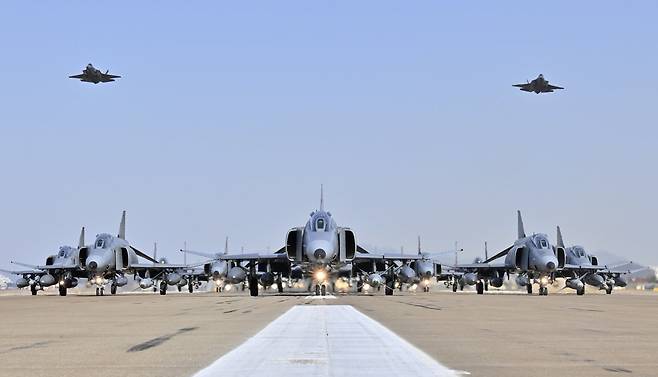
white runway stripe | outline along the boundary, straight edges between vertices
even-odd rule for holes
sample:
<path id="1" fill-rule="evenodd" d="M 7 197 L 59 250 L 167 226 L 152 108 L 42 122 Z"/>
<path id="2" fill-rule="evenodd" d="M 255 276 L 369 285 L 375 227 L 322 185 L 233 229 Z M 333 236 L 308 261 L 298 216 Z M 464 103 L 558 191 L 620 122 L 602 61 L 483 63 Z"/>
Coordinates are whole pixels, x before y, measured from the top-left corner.
<path id="1" fill-rule="evenodd" d="M 324 376 L 375 376 L 380 377 L 385 375 L 404 376 L 457 376 L 455 372 L 442 365 L 377 322 L 357 311 L 352 306 L 340 305 L 308 305 L 293 307 L 257 334 L 195 375 L 197 377 L 222 376 L 247 376 L 258 375 L 295 377 Z"/>

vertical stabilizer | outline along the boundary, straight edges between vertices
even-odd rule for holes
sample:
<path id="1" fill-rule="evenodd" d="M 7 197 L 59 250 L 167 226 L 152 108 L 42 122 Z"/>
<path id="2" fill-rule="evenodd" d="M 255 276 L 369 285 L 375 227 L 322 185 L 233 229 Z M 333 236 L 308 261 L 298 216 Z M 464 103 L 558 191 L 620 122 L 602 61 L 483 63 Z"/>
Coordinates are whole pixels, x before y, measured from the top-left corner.
<path id="1" fill-rule="evenodd" d="M 517 210 L 517 217 L 518 225 L 517 223 L 518 231 L 518 239 L 521 239 L 526 237 L 526 234 L 525 234 L 523 222 L 520 210 Z"/>
<path id="2" fill-rule="evenodd" d="M 126 226 L 125 221 L 126 215 L 126 211 L 124 210 L 122 214 L 121 222 L 120 223 L 119 232 L 117 237 L 125 240 L 125 228 Z"/>
<path id="3" fill-rule="evenodd" d="M 419 255 L 423 254 L 421 252 L 421 238 L 419 234 L 418 239 L 418 255 Z"/>
<path id="4" fill-rule="evenodd" d="M 227 235 L 225 239 L 225 243 L 224 254 L 227 255 L 228 253 L 228 241 L 229 239 Z"/>
<path id="5" fill-rule="evenodd" d="M 485 257 L 485 261 L 488 260 L 488 252 L 487 241 L 485 241 L 484 246 Z"/>
<path id="6" fill-rule="evenodd" d="M 79 239 L 78 248 L 80 249 L 84 247 L 85 245 L 85 227 L 82 227 Z"/>
<path id="7" fill-rule="evenodd" d="M 324 207 L 323 194 L 323 186 L 321 183 L 321 190 L 320 207 L 320 211 L 324 211 Z"/>
<path id="8" fill-rule="evenodd" d="M 557 246 L 560 247 L 565 248 L 564 243 L 560 227 L 558 225 L 557 228 Z"/>
<path id="9" fill-rule="evenodd" d="M 157 261 L 157 242 L 154 242 L 153 255 L 153 259 Z"/>

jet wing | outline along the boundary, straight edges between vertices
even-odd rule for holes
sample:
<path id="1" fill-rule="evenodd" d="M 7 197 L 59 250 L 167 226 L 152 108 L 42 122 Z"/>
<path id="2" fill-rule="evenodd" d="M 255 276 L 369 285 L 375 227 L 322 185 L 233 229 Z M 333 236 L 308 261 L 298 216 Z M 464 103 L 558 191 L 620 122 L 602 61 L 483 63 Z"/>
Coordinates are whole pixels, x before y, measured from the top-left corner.
<path id="1" fill-rule="evenodd" d="M 547 87 L 547 89 L 553 91 L 551 90 L 563 89 L 565 88 L 557 86 L 556 86 L 548 84 Z"/>
<path id="2" fill-rule="evenodd" d="M 246 254 L 224 254 L 217 257 L 218 260 L 243 261 L 256 261 L 260 260 L 281 261 L 289 261 L 287 254 L 279 253 L 248 253 Z"/>
<path id="3" fill-rule="evenodd" d="M 532 91 L 531 84 L 527 83 L 523 84 L 515 84 L 511 86 L 520 88 L 520 90 L 525 91 L 531 92 Z"/>
<path id="4" fill-rule="evenodd" d="M 507 271 L 510 269 L 504 265 L 493 265 L 489 263 L 473 263 L 471 264 L 459 264 L 451 267 L 456 271 Z"/>
<path id="5" fill-rule="evenodd" d="M 77 74 L 79 75 L 75 75 L 69 76 L 69 78 L 76 79 L 83 79 L 85 78 L 85 74 Z"/>
<path id="6" fill-rule="evenodd" d="M 513 245 L 508 246 L 508 247 L 492 257 L 489 258 L 482 263 L 487 264 L 490 262 L 499 258 L 507 255 L 510 250 L 515 246 Z"/>
<path id="7" fill-rule="evenodd" d="M 604 266 L 590 265 L 581 265 L 565 264 L 562 268 L 562 270 L 586 271 L 593 272 L 607 269 L 608 268 Z"/>
<path id="8" fill-rule="evenodd" d="M 105 74 L 101 74 L 101 81 L 104 82 L 109 82 L 116 81 L 113 79 L 120 78 L 121 78 L 121 76 Z"/>
<path id="9" fill-rule="evenodd" d="M 9 273 L 7 274 L 24 275 L 31 274 L 38 275 L 42 275 L 46 273 L 45 271 L 33 269 L 34 270 L 28 270 L 16 271 L 10 270 L 0 269 L 0 272 Z"/>

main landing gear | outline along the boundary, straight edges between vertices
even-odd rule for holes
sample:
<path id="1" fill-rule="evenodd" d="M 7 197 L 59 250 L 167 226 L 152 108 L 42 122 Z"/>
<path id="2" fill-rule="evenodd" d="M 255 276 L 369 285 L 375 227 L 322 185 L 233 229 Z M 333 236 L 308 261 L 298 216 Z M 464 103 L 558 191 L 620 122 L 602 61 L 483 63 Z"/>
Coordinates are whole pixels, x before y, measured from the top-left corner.
<path id="1" fill-rule="evenodd" d="M 96 287 L 96 296 L 104 296 L 104 287 L 100 286 L 102 287 Z"/>
<path id="2" fill-rule="evenodd" d="M 59 288 L 59 295 L 62 296 L 66 296 L 67 294 L 67 289 L 65 285 L 61 284 L 60 284 L 58 288 Z"/>
<path id="3" fill-rule="evenodd" d="M 254 297 L 258 296 L 258 280 L 254 273 L 254 275 L 249 276 L 249 283 L 248 281 L 250 296 Z"/>
<path id="4" fill-rule="evenodd" d="M 161 281 L 160 284 L 160 295 L 166 295 L 167 289 L 167 283 L 165 281 Z"/>
<path id="5" fill-rule="evenodd" d="M 484 283 L 482 281 L 478 281 L 476 284 L 476 291 L 478 295 L 482 295 L 484 292 Z"/>

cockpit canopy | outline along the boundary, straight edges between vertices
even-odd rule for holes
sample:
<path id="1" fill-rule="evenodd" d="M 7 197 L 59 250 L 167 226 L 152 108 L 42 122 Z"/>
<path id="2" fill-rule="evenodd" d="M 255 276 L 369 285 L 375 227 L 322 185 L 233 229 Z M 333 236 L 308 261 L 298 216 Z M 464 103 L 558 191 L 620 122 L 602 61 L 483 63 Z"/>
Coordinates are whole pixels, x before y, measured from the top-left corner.
<path id="1" fill-rule="evenodd" d="M 584 248 L 581 246 L 573 246 L 572 249 L 574 255 L 581 258 L 586 256 Z"/>
<path id="2" fill-rule="evenodd" d="M 100 234 L 96 236 L 96 240 L 94 246 L 94 248 L 99 249 L 104 249 L 109 247 L 111 240 L 112 236 L 108 234 Z"/>
<path id="3" fill-rule="evenodd" d="M 550 244 L 546 235 L 542 234 L 534 234 L 532 238 L 534 244 L 537 248 L 544 249 L 550 249 Z"/>
<path id="4" fill-rule="evenodd" d="M 330 214 L 326 212 L 320 211 L 312 213 L 311 226 L 312 231 L 321 232 L 328 231 L 331 227 L 331 221 Z"/>
<path id="5" fill-rule="evenodd" d="M 59 248 L 58 257 L 62 258 L 66 257 L 70 257 L 73 252 L 73 248 L 69 246 L 62 246 Z"/>

